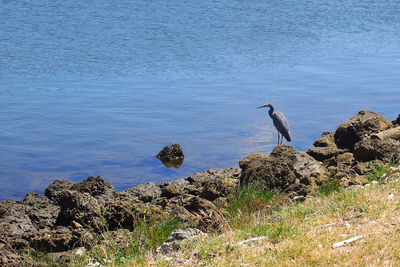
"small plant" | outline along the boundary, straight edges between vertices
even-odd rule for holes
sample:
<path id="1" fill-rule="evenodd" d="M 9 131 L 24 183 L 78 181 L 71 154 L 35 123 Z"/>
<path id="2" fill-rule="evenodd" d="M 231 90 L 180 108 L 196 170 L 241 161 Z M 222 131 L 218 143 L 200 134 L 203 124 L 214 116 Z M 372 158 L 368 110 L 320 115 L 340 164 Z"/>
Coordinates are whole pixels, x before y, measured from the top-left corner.
<path id="1" fill-rule="evenodd" d="M 329 178 L 326 182 L 319 186 L 317 191 L 315 195 L 318 196 L 328 196 L 333 193 L 335 192 L 339 192 L 343 188 L 340 184 L 340 181 L 336 176 Z"/>
<path id="2" fill-rule="evenodd" d="M 390 167 L 398 167 L 400 163 L 391 161 L 385 164 L 380 164 L 376 163 L 373 168 L 372 172 L 366 173 L 365 175 L 370 182 L 374 181 L 378 181 L 381 179 L 382 175 L 386 173 Z"/>

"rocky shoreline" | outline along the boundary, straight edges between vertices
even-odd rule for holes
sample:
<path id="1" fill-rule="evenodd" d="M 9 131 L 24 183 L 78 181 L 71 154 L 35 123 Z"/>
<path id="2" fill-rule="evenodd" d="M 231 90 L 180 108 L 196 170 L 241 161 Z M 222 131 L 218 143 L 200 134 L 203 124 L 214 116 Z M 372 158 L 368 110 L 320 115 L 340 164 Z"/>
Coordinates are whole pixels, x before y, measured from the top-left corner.
<path id="1" fill-rule="evenodd" d="M 342 123 L 334 133 L 323 133 L 308 151 L 297 151 L 292 147 L 284 145 L 277 146 L 269 156 L 257 152 L 242 159 L 237 166 L 224 169 L 212 169 L 194 174 L 188 177 L 160 184 L 150 182 L 129 188 L 122 192 L 116 192 L 112 186 L 100 177 L 90 177 L 79 183 L 63 180 L 56 180 L 46 188 L 44 194 L 30 193 L 21 201 L 15 200 L 7 200 L 0 203 L 0 266 L 19 266 L 22 260 L 21 254 L 31 251 L 42 251 L 48 253 L 73 252 L 80 248 L 89 249 L 102 241 L 98 238 L 98 233 L 111 232 L 116 233 L 116 237 L 134 229 L 136 218 L 144 218 L 150 214 L 171 215 L 204 232 L 218 232 L 230 229 L 220 208 L 227 206 L 227 197 L 235 193 L 238 185 L 250 183 L 261 187 L 279 190 L 289 199 L 295 201 L 302 201 L 320 185 L 324 184 L 330 177 L 336 177 L 344 187 L 363 185 L 369 182 L 364 175 L 377 164 L 390 161 L 400 161 L 400 155 L 400 115 L 392 123 L 379 114 L 366 110 L 362 110 L 346 122 Z"/>

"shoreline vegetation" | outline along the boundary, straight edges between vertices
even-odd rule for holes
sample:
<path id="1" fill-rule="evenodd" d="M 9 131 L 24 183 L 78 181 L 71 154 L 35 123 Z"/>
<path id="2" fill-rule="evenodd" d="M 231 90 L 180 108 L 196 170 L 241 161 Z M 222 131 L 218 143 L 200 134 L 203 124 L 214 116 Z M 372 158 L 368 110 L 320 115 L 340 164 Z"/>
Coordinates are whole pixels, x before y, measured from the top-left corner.
<path id="1" fill-rule="evenodd" d="M 157 185 L 151 182 L 132 187 L 122 192 L 116 192 L 112 186 L 100 177 L 91 177 L 79 183 L 63 180 L 56 180 L 46 188 L 44 194 L 28 193 L 23 201 L 11 200 L 0 202 L 0 266 L 213 266 L 252 265 L 297 266 L 330 265 L 400 265 L 400 213 L 398 206 L 400 199 L 400 116 L 391 122 L 379 114 L 364 109 L 347 121 L 341 124 L 334 133 L 324 132 L 308 151 L 297 151 L 288 145 L 279 145 L 268 155 L 256 153 L 243 158 L 237 166 L 224 169 L 210 169 L 187 177 Z"/>

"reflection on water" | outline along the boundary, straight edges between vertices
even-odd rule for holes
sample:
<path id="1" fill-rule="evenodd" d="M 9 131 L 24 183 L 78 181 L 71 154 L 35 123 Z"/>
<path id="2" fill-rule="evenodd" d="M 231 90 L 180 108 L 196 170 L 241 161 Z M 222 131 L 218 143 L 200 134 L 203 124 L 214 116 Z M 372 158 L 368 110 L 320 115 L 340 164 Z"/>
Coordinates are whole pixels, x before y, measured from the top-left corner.
<path id="1" fill-rule="evenodd" d="M 331 131 L 361 109 L 371 109 L 393 120 L 400 111 L 400 76 L 399 1 L 386 2 L 365 0 L 333 1 L 256 1 L 251 3 L 240 1 L 138 1 L 128 2 L 100 0 L 90 4 L 86 2 L 37 0 L 33 1 L 3 1 L 0 5 L 0 106 L 0 199 L 21 198 L 29 191 L 41 192 L 54 179 L 63 177 L 77 182 L 91 175 L 101 175 L 119 190 L 147 181 L 159 182 L 189 175 L 194 172 L 213 167 L 226 167 L 234 165 L 243 157 L 252 152 L 270 152 L 276 143 L 276 131 L 268 115 L 254 108 L 268 101 L 290 121 L 293 147 L 306 150 L 323 131 Z M 153 156 L 161 147 L 174 142 L 180 143 L 185 151 L 185 161 L 179 169 L 166 167 Z"/>
<path id="2" fill-rule="evenodd" d="M 165 160 L 160 159 L 161 162 L 163 163 L 165 167 L 169 168 L 173 168 L 177 169 L 181 167 L 183 163 L 184 160 L 182 159 L 176 159 L 171 161 Z"/>

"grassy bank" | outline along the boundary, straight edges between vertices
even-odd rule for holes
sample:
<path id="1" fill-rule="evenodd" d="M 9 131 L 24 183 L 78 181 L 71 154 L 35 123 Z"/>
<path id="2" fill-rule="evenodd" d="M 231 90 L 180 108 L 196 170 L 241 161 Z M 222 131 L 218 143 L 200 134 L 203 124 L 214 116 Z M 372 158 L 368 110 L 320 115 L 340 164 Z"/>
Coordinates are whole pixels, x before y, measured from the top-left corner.
<path id="1" fill-rule="evenodd" d="M 305 266 L 338 265 L 358 266 L 367 265 L 400 265 L 400 191 L 400 183 L 397 179 L 386 183 L 371 183 L 366 186 L 349 189 L 343 189 L 333 177 L 312 196 L 300 203 L 296 203 L 273 191 L 262 191 L 250 186 L 239 189 L 236 195 L 231 197 L 228 205 L 224 211 L 232 231 L 202 237 L 184 242 L 182 249 L 167 258 L 158 256 L 153 253 L 156 247 L 160 245 L 174 229 L 187 226 L 172 218 L 156 218 L 151 215 L 138 221 L 134 232 L 129 232 L 125 241 L 125 248 L 120 248 L 112 238 L 106 236 L 106 241 L 81 255 L 73 258 L 69 265 L 86 266 L 90 259 L 107 266 L 227 266 Z M 369 181 L 377 180 L 388 169 L 390 165 L 376 166 L 375 171 L 368 175 Z M 360 235 L 361 239 L 341 247 L 333 248 L 332 244 Z M 39 258 L 48 265 L 58 265 L 56 259 L 50 259 L 44 255 L 32 255 L 37 259 Z M 263 236 L 263 239 L 242 244 L 237 242 Z"/>

